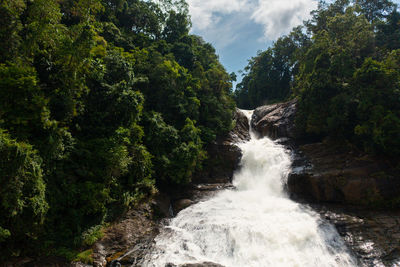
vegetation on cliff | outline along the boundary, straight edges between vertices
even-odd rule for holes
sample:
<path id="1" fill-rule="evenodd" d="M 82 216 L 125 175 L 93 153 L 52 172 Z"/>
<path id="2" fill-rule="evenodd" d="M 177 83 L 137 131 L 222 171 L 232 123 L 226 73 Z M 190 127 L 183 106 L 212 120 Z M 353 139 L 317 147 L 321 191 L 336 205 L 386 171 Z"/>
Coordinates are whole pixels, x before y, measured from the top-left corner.
<path id="1" fill-rule="evenodd" d="M 5 0 L 0 3 L 0 251 L 1 257 L 47 253 L 69 255 L 69 248 L 92 244 L 101 231 L 100 225 L 113 219 L 117 213 L 146 199 L 157 190 L 188 183 L 195 172 L 201 168 L 202 162 L 207 156 L 203 147 L 231 129 L 234 104 L 231 95 L 231 78 L 219 62 L 213 47 L 200 37 L 189 34 L 190 22 L 185 1 L 164 0 L 155 2 L 142 0 L 33 0 Z"/>
<path id="2" fill-rule="evenodd" d="M 297 127 L 302 135 L 318 137 L 329 136 L 341 140 L 345 139 L 371 153 L 383 154 L 396 157 L 400 156 L 400 13 L 397 6 L 392 1 L 346 0 L 338 0 L 330 4 L 320 1 L 319 8 L 312 13 L 312 18 L 301 26 L 294 28 L 291 33 L 278 39 L 273 46 L 250 60 L 241 83 L 239 83 L 235 95 L 239 108 L 254 108 L 260 105 L 296 97 L 298 101 Z"/>

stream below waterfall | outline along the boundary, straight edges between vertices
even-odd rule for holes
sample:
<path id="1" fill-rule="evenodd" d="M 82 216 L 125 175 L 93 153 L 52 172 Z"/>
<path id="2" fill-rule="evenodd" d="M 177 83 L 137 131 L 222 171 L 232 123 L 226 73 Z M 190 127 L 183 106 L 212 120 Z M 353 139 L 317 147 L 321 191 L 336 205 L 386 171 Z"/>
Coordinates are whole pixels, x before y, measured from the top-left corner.
<path id="1" fill-rule="evenodd" d="M 240 165 L 233 178 L 234 189 L 220 191 L 215 195 L 183 210 L 164 227 L 156 238 L 152 252 L 145 257 L 144 266 L 154 266 L 165 267 L 169 262 L 171 266 L 178 266 L 184 264 L 210 262 L 229 267 L 254 266 L 254 267 L 267 266 L 356 266 L 357 262 L 350 254 L 345 244 L 333 226 L 322 219 L 319 214 L 307 206 L 290 200 L 284 189 L 287 177 L 291 167 L 291 156 L 284 146 L 280 145 L 266 137 L 259 139 L 252 132 L 250 141 L 238 144 L 243 154 Z M 250 120 L 252 111 L 244 111 Z"/>

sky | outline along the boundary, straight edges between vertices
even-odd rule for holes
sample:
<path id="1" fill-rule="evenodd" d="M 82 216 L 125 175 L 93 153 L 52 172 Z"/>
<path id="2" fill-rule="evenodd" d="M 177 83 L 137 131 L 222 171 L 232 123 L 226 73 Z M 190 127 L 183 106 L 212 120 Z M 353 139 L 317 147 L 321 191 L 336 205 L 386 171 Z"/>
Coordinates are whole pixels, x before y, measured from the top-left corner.
<path id="1" fill-rule="evenodd" d="M 203 37 L 205 41 L 210 43 L 215 47 L 221 62 L 229 72 L 235 72 L 240 82 L 241 76 L 238 71 L 243 70 L 250 58 L 257 55 L 257 51 L 264 50 L 268 48 L 278 37 L 289 33 L 291 29 L 310 17 L 310 12 L 318 7 L 318 0 L 187 0 L 192 22 L 192 28 L 191 33 L 199 35 Z M 399 4 L 400 0 L 396 0 L 395 2 Z"/>

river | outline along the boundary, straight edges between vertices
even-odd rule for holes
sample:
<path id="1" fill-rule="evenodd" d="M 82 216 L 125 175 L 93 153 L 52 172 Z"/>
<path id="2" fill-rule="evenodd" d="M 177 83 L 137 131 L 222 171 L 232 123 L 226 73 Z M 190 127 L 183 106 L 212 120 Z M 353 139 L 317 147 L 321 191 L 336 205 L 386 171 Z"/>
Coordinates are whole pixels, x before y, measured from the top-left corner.
<path id="1" fill-rule="evenodd" d="M 147 257 L 144 266 L 152 266 L 163 267 L 168 263 L 178 266 L 182 264 L 193 263 L 212 262 L 228 267 L 252 266 L 256 267 L 265 266 L 357 266 L 356 261 L 350 254 L 343 241 L 334 227 L 322 219 L 319 214 L 307 206 L 290 200 L 284 188 L 287 177 L 291 167 L 291 156 L 284 146 L 278 144 L 268 138 L 258 138 L 252 131 L 250 141 L 238 144 L 243 154 L 240 165 L 233 178 L 234 189 L 221 191 L 214 196 L 189 207 L 183 210 L 165 226 L 155 240 L 155 247 Z M 252 111 L 243 111 L 251 119 Z"/>

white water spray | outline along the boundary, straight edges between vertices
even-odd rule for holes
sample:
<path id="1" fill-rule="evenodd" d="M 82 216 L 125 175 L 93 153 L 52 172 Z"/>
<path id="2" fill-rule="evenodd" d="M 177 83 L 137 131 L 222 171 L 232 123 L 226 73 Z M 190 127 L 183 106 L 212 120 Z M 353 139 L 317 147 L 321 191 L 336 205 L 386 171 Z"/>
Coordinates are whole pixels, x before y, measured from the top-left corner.
<path id="1" fill-rule="evenodd" d="M 277 144 L 267 138 L 257 139 L 253 132 L 250 141 L 239 144 L 243 153 L 240 170 L 235 173 L 233 181 L 235 189 L 222 191 L 212 198 L 198 203 L 180 212 L 160 234 L 156 239 L 155 249 L 145 259 L 144 266 L 164 267 L 168 262 L 178 266 L 185 263 L 192 263 L 213 262 L 228 267 L 252 266 L 256 267 L 267 266 L 353 266 L 357 264 L 348 253 L 344 243 L 333 226 L 321 220 L 318 214 L 305 206 L 290 200 L 284 190 L 284 185 L 290 170 L 291 162 L 290 156 L 283 146 Z M 251 119 L 252 111 L 243 111 Z"/>

